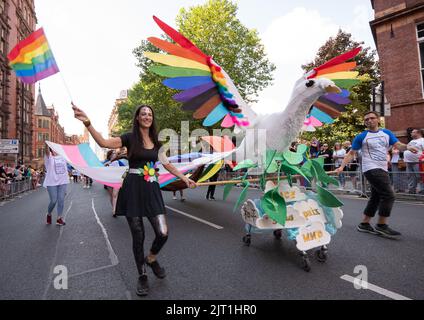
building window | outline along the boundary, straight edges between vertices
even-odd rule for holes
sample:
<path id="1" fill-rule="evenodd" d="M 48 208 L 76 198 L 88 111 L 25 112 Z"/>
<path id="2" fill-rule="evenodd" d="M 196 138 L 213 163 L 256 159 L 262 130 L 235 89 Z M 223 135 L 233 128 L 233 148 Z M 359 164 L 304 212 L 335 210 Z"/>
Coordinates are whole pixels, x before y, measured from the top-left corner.
<path id="1" fill-rule="evenodd" d="M 4 12 L 6 7 L 6 0 L 0 0 L 0 15 L 3 15 Z"/>
<path id="2" fill-rule="evenodd" d="M 417 38 L 419 50 L 420 62 L 421 80 L 423 97 L 424 99 L 424 23 L 422 23 L 417 25 Z"/>

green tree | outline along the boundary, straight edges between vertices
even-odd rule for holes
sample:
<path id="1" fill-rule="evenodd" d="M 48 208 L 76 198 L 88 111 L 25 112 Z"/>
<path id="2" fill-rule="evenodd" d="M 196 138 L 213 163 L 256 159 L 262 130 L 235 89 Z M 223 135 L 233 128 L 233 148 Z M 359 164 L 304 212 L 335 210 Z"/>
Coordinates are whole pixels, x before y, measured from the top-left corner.
<path id="1" fill-rule="evenodd" d="M 346 106 L 347 112 L 342 113 L 342 115 L 336 119 L 334 124 L 328 125 L 318 128 L 316 132 L 308 132 L 303 134 L 302 138 L 309 140 L 314 136 L 321 141 L 325 141 L 331 145 L 338 141 L 341 142 L 348 140 L 352 140 L 357 134 L 364 130 L 363 118 L 363 114 L 368 111 L 371 104 L 371 95 L 372 86 L 378 83 L 379 75 L 379 66 L 376 60 L 376 51 L 368 47 L 362 50 L 355 59 L 358 65 L 356 69 L 362 77 L 361 83 L 348 90 L 351 92 L 350 98 L 353 104 Z M 319 50 L 314 61 L 302 66 L 305 71 L 309 71 L 316 67 L 337 56 L 364 44 L 363 42 L 357 42 L 353 40 L 351 34 L 343 31 L 339 30 L 336 36 L 329 39 Z"/>
<path id="2" fill-rule="evenodd" d="M 181 9 L 176 19 L 177 29 L 207 54 L 213 56 L 215 61 L 223 67 L 233 80 L 243 98 L 249 102 L 254 101 L 260 91 L 270 85 L 273 79 L 272 75 L 275 67 L 267 58 L 257 31 L 249 29 L 243 25 L 237 17 L 237 5 L 229 0 L 209 0 L 206 4 L 192 7 L 188 9 Z M 140 45 L 133 51 L 138 61 L 137 65 L 140 69 L 140 81 L 129 92 L 128 103 L 119 110 L 119 124 L 122 131 L 127 130 L 132 117 L 131 113 L 137 105 L 146 104 L 154 106 L 160 129 L 169 128 L 179 132 L 181 121 L 189 120 L 191 129 L 202 127 L 202 121 L 194 121 L 191 112 L 182 111 L 179 103 L 175 102 L 171 97 L 179 91 L 169 89 L 162 84 L 163 78 L 150 72 L 149 68 L 153 63 L 142 54 L 146 51 L 157 52 L 159 51 L 147 41 L 142 41 Z"/>

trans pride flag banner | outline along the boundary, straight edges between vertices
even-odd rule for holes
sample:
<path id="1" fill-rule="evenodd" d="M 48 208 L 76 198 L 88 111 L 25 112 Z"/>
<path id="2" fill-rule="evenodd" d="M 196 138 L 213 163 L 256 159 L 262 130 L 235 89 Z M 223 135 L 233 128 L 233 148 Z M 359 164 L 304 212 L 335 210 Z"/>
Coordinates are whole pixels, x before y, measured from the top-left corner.
<path id="1" fill-rule="evenodd" d="M 24 84 L 33 84 L 38 81 L 48 77 L 59 72 L 59 69 L 45 35 L 43 28 L 41 28 L 28 36 L 28 37 L 17 44 L 8 55 L 10 65 Z"/>
<path id="2" fill-rule="evenodd" d="M 72 145 L 61 145 L 47 141 L 47 145 L 54 151 L 65 159 L 70 165 L 83 174 L 102 184 L 115 188 L 121 187 L 123 180 L 123 176 L 128 167 L 105 167 L 101 161 L 96 156 L 88 144 Z M 172 163 L 184 174 L 190 173 L 201 166 L 215 163 L 232 154 L 232 150 L 231 152 L 208 154 L 193 154 L 188 158 L 190 162 L 184 162 Z M 159 176 L 159 183 L 161 188 L 167 186 L 178 179 L 161 166 L 158 162 Z"/>

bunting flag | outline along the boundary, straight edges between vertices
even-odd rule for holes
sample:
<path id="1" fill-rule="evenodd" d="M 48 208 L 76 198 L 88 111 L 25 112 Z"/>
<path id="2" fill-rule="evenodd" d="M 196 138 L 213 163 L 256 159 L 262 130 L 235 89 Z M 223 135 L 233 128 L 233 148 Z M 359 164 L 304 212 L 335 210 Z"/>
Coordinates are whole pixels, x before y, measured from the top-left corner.
<path id="1" fill-rule="evenodd" d="M 10 62 L 10 65 L 24 84 L 31 84 L 55 74 L 59 72 L 59 69 L 45 35 L 42 27 L 31 34 L 25 39 L 18 43 L 7 56 Z"/>

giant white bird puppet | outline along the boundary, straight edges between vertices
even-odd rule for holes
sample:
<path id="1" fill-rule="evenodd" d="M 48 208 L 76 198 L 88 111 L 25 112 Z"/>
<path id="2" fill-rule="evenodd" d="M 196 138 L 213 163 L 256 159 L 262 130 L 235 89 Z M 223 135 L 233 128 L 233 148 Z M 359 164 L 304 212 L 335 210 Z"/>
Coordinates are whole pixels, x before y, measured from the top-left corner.
<path id="1" fill-rule="evenodd" d="M 264 116 L 257 115 L 244 101 L 228 74 L 209 56 L 205 54 L 185 37 L 154 16 L 157 24 L 176 44 L 153 37 L 147 38 L 153 45 L 169 54 L 145 52 L 145 56 L 163 65 L 152 66 L 150 70 L 156 74 L 169 78 L 163 81 L 166 86 L 183 91 L 172 97 L 177 101 L 183 103 L 182 109 L 194 111 L 194 119 L 204 119 L 204 126 L 212 126 L 220 121 L 223 128 L 235 127 L 235 131 L 250 129 L 266 129 L 267 148 L 281 152 L 286 150 L 291 142 L 295 140 L 301 130 L 314 130 L 313 126 L 319 126 L 323 123 L 330 123 L 344 110 L 343 105 L 350 104 L 348 91 L 339 89 L 336 85 L 347 88 L 359 82 L 357 72 L 349 72 L 356 67 L 356 62 L 344 62 L 355 57 L 359 53 L 360 47 L 331 60 L 322 66 L 314 69 L 296 82 L 290 102 L 284 111 Z M 226 137 L 203 137 L 212 146 L 215 152 L 211 154 L 184 155 L 182 159 L 172 160 L 184 173 L 193 174 L 201 167 L 210 166 L 203 174 L 197 173 L 200 182 L 204 181 L 219 170 L 222 165 L 221 160 L 228 158 L 237 151 L 237 159 L 259 159 L 258 154 L 253 154 L 255 141 L 247 139 L 236 149 Z M 87 145 L 71 146 L 63 146 L 48 142 L 49 146 L 68 161 L 74 167 L 81 172 L 104 184 L 116 187 L 122 183 L 122 175 L 127 168 L 104 167 Z M 159 171 L 161 187 L 165 188 L 175 181 L 174 177 L 168 173 L 159 165 L 152 164 L 152 168 L 145 169 L 145 176 L 155 165 Z"/>
<path id="2" fill-rule="evenodd" d="M 194 111 L 194 119 L 204 119 L 203 126 L 212 126 L 221 121 L 221 127 L 226 128 L 235 127 L 235 131 L 250 129 L 266 129 L 266 148 L 280 152 L 286 151 L 292 142 L 296 140 L 301 130 L 314 130 L 313 127 L 332 122 L 334 117 L 338 116 L 344 110 L 343 105 L 350 103 L 348 90 L 340 90 L 338 86 L 346 88 L 358 83 L 358 72 L 351 71 L 356 67 L 356 62 L 345 62 L 352 59 L 360 52 L 361 48 L 357 48 L 333 59 L 301 77 L 295 84 L 292 95 L 287 107 L 283 111 L 263 116 L 257 115 L 244 101 L 230 77 L 212 58 L 204 53 L 189 40 L 157 17 L 153 17 L 158 25 L 176 44 L 155 37 L 147 38 L 153 45 L 168 54 L 145 52 L 146 57 L 162 65 L 154 65 L 149 69 L 154 73 L 167 78 L 162 83 L 170 88 L 184 91 L 172 97 L 177 101 L 182 103 L 183 110 Z M 245 139 L 237 150 L 237 160 L 244 153 L 243 159 L 250 158 L 256 158 L 258 154 L 253 154 L 255 139 Z"/>

